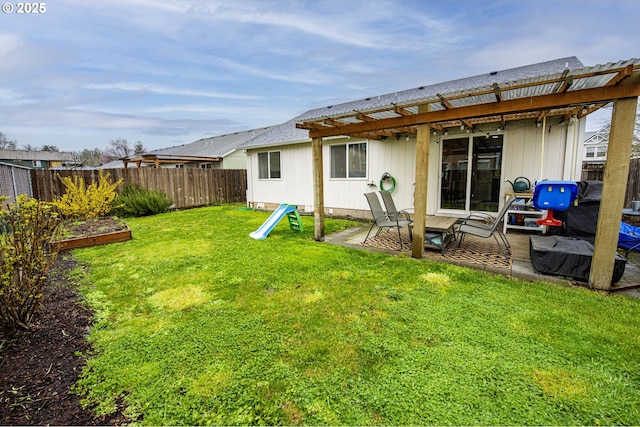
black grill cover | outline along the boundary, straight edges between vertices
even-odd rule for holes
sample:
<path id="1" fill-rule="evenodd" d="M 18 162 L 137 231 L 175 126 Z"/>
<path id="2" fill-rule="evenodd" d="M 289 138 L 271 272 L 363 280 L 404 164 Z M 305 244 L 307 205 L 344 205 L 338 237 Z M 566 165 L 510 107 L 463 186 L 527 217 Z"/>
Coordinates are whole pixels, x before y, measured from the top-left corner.
<path id="1" fill-rule="evenodd" d="M 541 273 L 571 277 L 576 280 L 588 282 L 593 252 L 593 244 L 586 240 L 560 236 L 532 236 L 530 238 L 530 251 L 531 261 L 535 270 Z M 618 282 L 624 274 L 627 259 L 616 253 L 612 283 Z"/>
<path id="2" fill-rule="evenodd" d="M 574 237 L 594 242 L 595 238 L 602 191 L 602 181 L 588 180 L 578 182 L 578 195 L 576 201 L 577 204 L 572 205 L 567 211 L 559 212 L 554 211 L 554 218 L 563 221 L 563 225 L 559 227 L 548 227 L 547 234 Z"/>

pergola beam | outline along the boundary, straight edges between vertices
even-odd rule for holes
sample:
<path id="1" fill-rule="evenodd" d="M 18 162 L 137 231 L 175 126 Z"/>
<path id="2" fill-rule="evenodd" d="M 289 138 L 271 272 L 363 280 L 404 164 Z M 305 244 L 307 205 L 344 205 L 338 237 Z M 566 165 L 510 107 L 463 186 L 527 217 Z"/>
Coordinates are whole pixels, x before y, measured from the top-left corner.
<path id="1" fill-rule="evenodd" d="M 314 239 L 317 241 L 324 241 L 325 235 L 324 199 L 323 161 L 322 148 L 322 138 L 312 138 L 312 162 L 313 184 L 314 208 Z"/>
<path id="2" fill-rule="evenodd" d="M 593 254 L 589 276 L 589 285 L 597 289 L 608 290 L 611 289 L 619 229 L 627 184 L 632 145 L 638 98 L 627 98 L 614 101 L 614 105 L 602 187 L 602 193 L 597 223 Z"/>
<path id="3" fill-rule="evenodd" d="M 450 102 L 453 100 L 466 98 L 472 95 L 479 97 L 491 94 L 496 94 L 496 85 L 500 90 L 500 101 L 504 100 L 503 92 L 510 92 L 542 85 L 558 84 L 556 91 L 566 81 L 569 70 L 565 70 L 561 76 L 540 81 L 535 79 L 532 81 L 525 81 L 521 83 L 505 83 L 501 86 L 494 83 L 490 88 L 476 91 L 471 94 L 466 92 L 457 94 L 450 94 L 445 98 Z M 606 85 L 616 85 L 626 78 L 630 76 L 638 69 L 638 65 L 630 64 L 626 66 L 612 69 L 591 71 L 593 72 L 572 75 L 575 81 L 608 75 L 613 76 Z M 383 112 L 392 110 L 401 115 L 414 115 L 408 108 L 415 108 L 419 105 L 438 102 L 438 98 L 431 100 L 423 100 L 401 105 L 393 104 L 393 108 L 387 106 L 368 111 L 368 114 Z M 331 118 L 338 120 L 348 117 L 353 117 L 353 113 L 342 113 Z M 310 129 L 311 128 L 297 125 L 298 128 Z M 610 101 L 615 98 L 607 100 Z"/>
<path id="4" fill-rule="evenodd" d="M 455 108 L 444 96 L 438 93 L 437 96 L 440 100 L 441 105 L 447 110 L 450 110 Z M 472 123 L 467 120 L 461 119 L 461 121 L 462 125 L 466 126 L 469 130 L 473 130 L 475 128 L 474 127 L 473 123 Z"/>
<path id="5" fill-rule="evenodd" d="M 427 199 L 428 189 L 428 179 L 430 128 L 428 124 L 422 124 L 417 127 L 416 146 L 416 165 L 414 195 L 414 214 L 412 246 L 412 258 L 421 259 L 424 254 L 424 245 L 425 237 L 424 232 L 426 224 Z M 426 104 L 418 107 L 418 113 L 429 112 L 430 105 Z"/>
<path id="6" fill-rule="evenodd" d="M 499 102 L 502 100 L 502 92 L 500 86 L 496 83 L 495 82 L 492 86 L 494 94 L 496 98 L 496 101 Z"/>
<path id="7" fill-rule="evenodd" d="M 455 108 L 451 109 L 419 113 L 409 116 L 405 116 L 348 124 L 339 128 L 325 127 L 323 129 L 307 128 L 311 138 L 344 135 L 362 132 L 366 132 L 420 125 L 440 122 L 450 120 L 458 120 L 476 118 L 514 113 L 529 112 L 559 108 L 565 108 L 572 105 L 599 103 L 616 99 L 640 96 L 640 83 L 624 84 L 543 95 Z"/>

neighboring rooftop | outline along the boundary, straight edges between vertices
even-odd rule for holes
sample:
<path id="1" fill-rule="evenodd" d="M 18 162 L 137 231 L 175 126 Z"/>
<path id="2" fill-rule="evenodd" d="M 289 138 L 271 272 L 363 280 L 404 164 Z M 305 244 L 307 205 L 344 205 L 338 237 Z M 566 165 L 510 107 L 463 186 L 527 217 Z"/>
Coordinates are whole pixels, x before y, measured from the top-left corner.
<path id="1" fill-rule="evenodd" d="M 59 161 L 74 161 L 74 154 L 70 152 L 43 151 L 29 150 L 0 150 L 0 159 L 22 160 Z"/>
<path id="2" fill-rule="evenodd" d="M 144 154 L 153 155 L 191 156 L 198 157 L 203 157 L 222 158 L 233 152 L 246 141 L 256 137 L 269 130 L 270 127 L 255 129 L 201 139 L 191 143 L 151 151 Z"/>

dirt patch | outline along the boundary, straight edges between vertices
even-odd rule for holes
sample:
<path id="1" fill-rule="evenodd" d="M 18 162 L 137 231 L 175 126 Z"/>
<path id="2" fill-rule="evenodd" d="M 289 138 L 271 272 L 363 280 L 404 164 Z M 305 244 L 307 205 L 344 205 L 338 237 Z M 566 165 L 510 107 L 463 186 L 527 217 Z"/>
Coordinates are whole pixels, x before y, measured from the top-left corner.
<path id="1" fill-rule="evenodd" d="M 69 273 L 77 264 L 69 253 L 61 253 L 53 268 L 43 295 L 44 305 L 32 330 L 18 332 L 9 336 L 0 335 L 0 425 L 120 425 L 127 422 L 121 411 L 106 417 L 96 418 L 90 408 L 82 409 L 79 396 L 70 392 L 85 364 L 82 354 L 86 354 L 91 349 L 85 337 L 91 322 L 92 312 L 83 306 L 75 284 L 69 280 Z"/>
<path id="2" fill-rule="evenodd" d="M 127 230 L 128 228 L 127 224 L 119 218 L 115 217 L 105 217 L 101 218 L 88 220 L 68 222 L 64 224 L 64 229 L 63 238 L 73 238 L 93 236 L 101 234 L 104 234 Z"/>

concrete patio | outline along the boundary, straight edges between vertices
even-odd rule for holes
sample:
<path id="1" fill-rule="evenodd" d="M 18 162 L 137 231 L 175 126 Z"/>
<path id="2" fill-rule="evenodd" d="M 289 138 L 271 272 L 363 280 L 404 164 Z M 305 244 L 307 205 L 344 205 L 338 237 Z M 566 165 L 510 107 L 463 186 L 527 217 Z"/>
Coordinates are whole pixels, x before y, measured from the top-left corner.
<path id="1" fill-rule="evenodd" d="M 509 231 L 506 236 L 512 248 L 512 255 L 510 259 L 501 254 L 493 239 L 483 239 L 472 236 L 466 236 L 463 244 L 460 249 L 476 246 L 476 251 L 467 251 L 466 255 L 456 251 L 457 241 L 451 242 L 444 256 L 438 248 L 425 248 L 425 259 L 440 262 L 444 262 L 467 267 L 478 270 L 533 281 L 539 280 L 556 283 L 567 286 L 578 286 L 589 287 L 586 283 L 569 280 L 565 278 L 536 272 L 532 266 L 529 249 L 529 233 Z M 411 256 L 411 250 L 407 232 L 403 232 L 403 247 L 400 251 L 397 231 L 383 231 L 378 238 L 370 238 L 364 243 L 370 223 L 325 236 L 326 243 L 359 249 L 398 255 L 402 253 Z M 614 287 L 621 287 L 640 283 L 640 253 L 632 252 L 629 256 L 622 279 Z M 629 296 L 640 297 L 640 288 L 615 291 Z"/>

